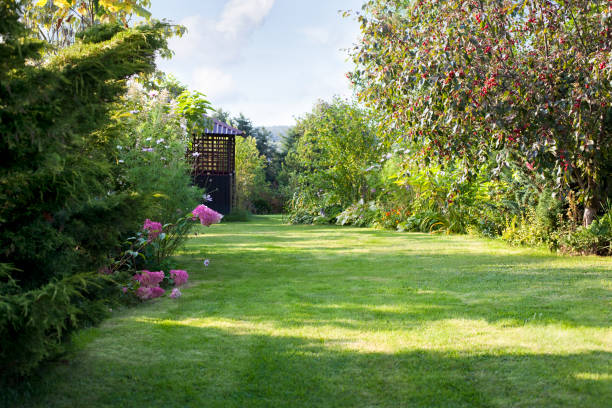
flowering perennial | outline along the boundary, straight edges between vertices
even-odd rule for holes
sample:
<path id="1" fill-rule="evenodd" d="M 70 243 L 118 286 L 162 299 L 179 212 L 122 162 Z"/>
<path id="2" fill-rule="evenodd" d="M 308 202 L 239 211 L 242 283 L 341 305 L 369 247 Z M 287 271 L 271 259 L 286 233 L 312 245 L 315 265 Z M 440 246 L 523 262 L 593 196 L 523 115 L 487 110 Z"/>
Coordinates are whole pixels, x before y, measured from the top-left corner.
<path id="1" fill-rule="evenodd" d="M 156 298 L 161 296 L 165 293 L 164 289 L 158 286 L 154 286 L 156 287 L 141 287 L 136 290 L 136 296 L 143 300 L 151 299 Z"/>
<path id="2" fill-rule="evenodd" d="M 171 278 L 174 280 L 175 286 L 180 286 L 186 283 L 189 277 L 188 273 L 184 270 L 171 270 L 170 273 Z"/>
<path id="3" fill-rule="evenodd" d="M 140 286 L 135 292 L 136 296 L 143 300 L 156 298 L 162 296 L 166 291 L 158 285 L 163 281 L 165 275 L 163 271 L 151 272 L 147 270 L 143 270 L 140 274 L 134 274 L 133 279 L 139 282 Z"/>
<path id="4" fill-rule="evenodd" d="M 162 230 L 162 224 L 158 222 L 154 222 L 148 219 L 146 219 L 142 229 L 148 232 L 148 240 L 151 241 L 158 237 L 160 234 Z"/>
<path id="5" fill-rule="evenodd" d="M 133 275 L 133 283 L 121 288 L 123 293 L 133 292 L 141 300 L 153 299 L 163 296 L 166 290 L 160 286 L 166 278 L 170 279 L 174 283 L 174 287 L 171 292 L 170 297 L 175 299 L 181 296 L 182 294 L 178 287 L 184 285 L 189 280 L 189 274 L 184 270 L 170 270 L 169 275 L 162 271 L 158 271 L 152 272 L 148 270 L 144 270 Z M 217 212 L 204 205 L 198 205 L 192 212 L 191 219 L 195 220 L 199 219 L 201 224 L 207 226 L 220 222 L 223 216 Z M 163 225 L 159 222 L 152 221 L 146 218 L 142 228 L 147 233 L 148 237 L 147 243 L 151 243 L 160 236 L 163 230 Z M 203 266 L 208 266 L 210 260 L 206 259 Z M 189 221 L 189 216 L 183 219 Z"/>
<path id="6" fill-rule="evenodd" d="M 205 226 L 209 226 L 216 223 L 219 223 L 223 216 L 219 213 L 215 211 L 204 205 L 198 205 L 192 212 L 194 220 L 198 218 L 200 219 L 200 223 Z"/>
<path id="7" fill-rule="evenodd" d="M 181 291 L 177 288 L 174 288 L 171 293 L 170 296 L 170 297 L 174 299 L 178 298 L 182 295 Z"/>
<path id="8" fill-rule="evenodd" d="M 143 270 L 141 274 L 136 274 L 132 277 L 136 280 L 139 281 L 141 286 L 152 287 L 159 285 L 163 280 L 165 276 L 164 272 L 162 271 L 155 272 L 151 272 L 147 270 Z"/>

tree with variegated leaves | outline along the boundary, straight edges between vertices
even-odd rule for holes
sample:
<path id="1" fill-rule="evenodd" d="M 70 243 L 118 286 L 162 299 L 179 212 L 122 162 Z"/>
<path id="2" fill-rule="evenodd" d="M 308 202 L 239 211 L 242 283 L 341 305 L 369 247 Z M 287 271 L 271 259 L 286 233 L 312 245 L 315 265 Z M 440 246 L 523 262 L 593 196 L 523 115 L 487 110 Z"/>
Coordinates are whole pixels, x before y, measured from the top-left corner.
<path id="1" fill-rule="evenodd" d="M 361 99 L 383 116 L 383 122 L 389 134 L 420 143 L 424 156 L 443 162 L 453 162 L 463 158 L 467 172 L 478 167 L 472 163 L 495 159 L 498 171 L 511 163 L 518 163 L 535 177 L 545 178 L 562 191 L 573 190 L 584 205 L 584 225 L 590 224 L 601 204 L 610 194 L 612 167 L 612 112 L 611 108 L 612 72 L 612 4 L 607 0 L 368 0 L 358 14 L 363 38 L 353 51 L 356 68 L 349 76 L 357 86 Z"/>

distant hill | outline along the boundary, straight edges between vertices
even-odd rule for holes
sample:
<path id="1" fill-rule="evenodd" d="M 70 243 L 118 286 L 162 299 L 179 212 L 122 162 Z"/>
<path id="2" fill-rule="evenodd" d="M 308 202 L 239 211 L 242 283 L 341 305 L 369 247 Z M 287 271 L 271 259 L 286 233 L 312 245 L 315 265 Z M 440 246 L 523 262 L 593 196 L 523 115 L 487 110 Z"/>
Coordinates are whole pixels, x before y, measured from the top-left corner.
<path id="1" fill-rule="evenodd" d="M 280 146 L 282 136 L 286 135 L 287 132 L 290 128 L 290 126 L 265 126 L 265 128 L 269 130 L 272 134 L 271 142 L 276 146 Z"/>

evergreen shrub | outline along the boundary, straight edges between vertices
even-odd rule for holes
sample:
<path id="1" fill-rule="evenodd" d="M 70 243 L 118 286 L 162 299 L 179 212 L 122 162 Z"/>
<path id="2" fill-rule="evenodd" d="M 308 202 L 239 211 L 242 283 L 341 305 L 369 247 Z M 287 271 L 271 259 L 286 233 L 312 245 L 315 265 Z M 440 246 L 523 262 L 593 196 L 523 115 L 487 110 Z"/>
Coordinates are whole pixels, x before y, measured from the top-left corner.
<path id="1" fill-rule="evenodd" d="M 101 317 L 111 284 L 106 275 L 96 272 L 116 255 L 122 241 L 138 228 L 143 216 L 142 198 L 128 189 L 117 188 L 112 170 L 117 136 L 109 127 L 111 107 L 125 92 L 127 79 L 135 74 L 153 71 L 157 50 L 165 49 L 164 24 L 144 25 L 132 29 L 114 28 L 94 41 L 94 37 L 106 29 L 102 26 L 93 28 L 91 40 L 81 41 L 53 56 L 43 54 L 44 44 L 32 38 L 20 21 L 21 2 L 0 2 L 0 166 L 0 380 L 15 380 L 31 372 L 40 362 L 61 351 L 61 343 L 70 331 Z"/>

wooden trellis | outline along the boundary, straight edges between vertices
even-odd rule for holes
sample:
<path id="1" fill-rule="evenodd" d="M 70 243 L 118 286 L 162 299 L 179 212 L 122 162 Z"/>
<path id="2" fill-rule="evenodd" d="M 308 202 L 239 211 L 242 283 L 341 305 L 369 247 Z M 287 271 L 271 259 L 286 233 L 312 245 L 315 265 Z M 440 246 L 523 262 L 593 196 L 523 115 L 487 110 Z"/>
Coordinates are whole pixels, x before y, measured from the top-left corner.
<path id="1" fill-rule="evenodd" d="M 195 176 L 208 175 L 223 175 L 234 174 L 235 170 L 235 136 L 231 135 L 202 134 L 193 136 L 193 147 L 190 153 L 193 161 L 193 173 Z M 192 154 L 197 151 L 196 155 Z"/>
<path id="2" fill-rule="evenodd" d="M 204 134 L 193 134 L 192 139 L 192 146 L 187 155 L 192 164 L 192 174 L 195 184 L 206 189 L 207 193 L 212 197 L 212 201 L 206 205 L 223 214 L 229 213 L 235 204 L 235 136 L 241 136 L 243 132 L 213 118 L 212 125 Z"/>

